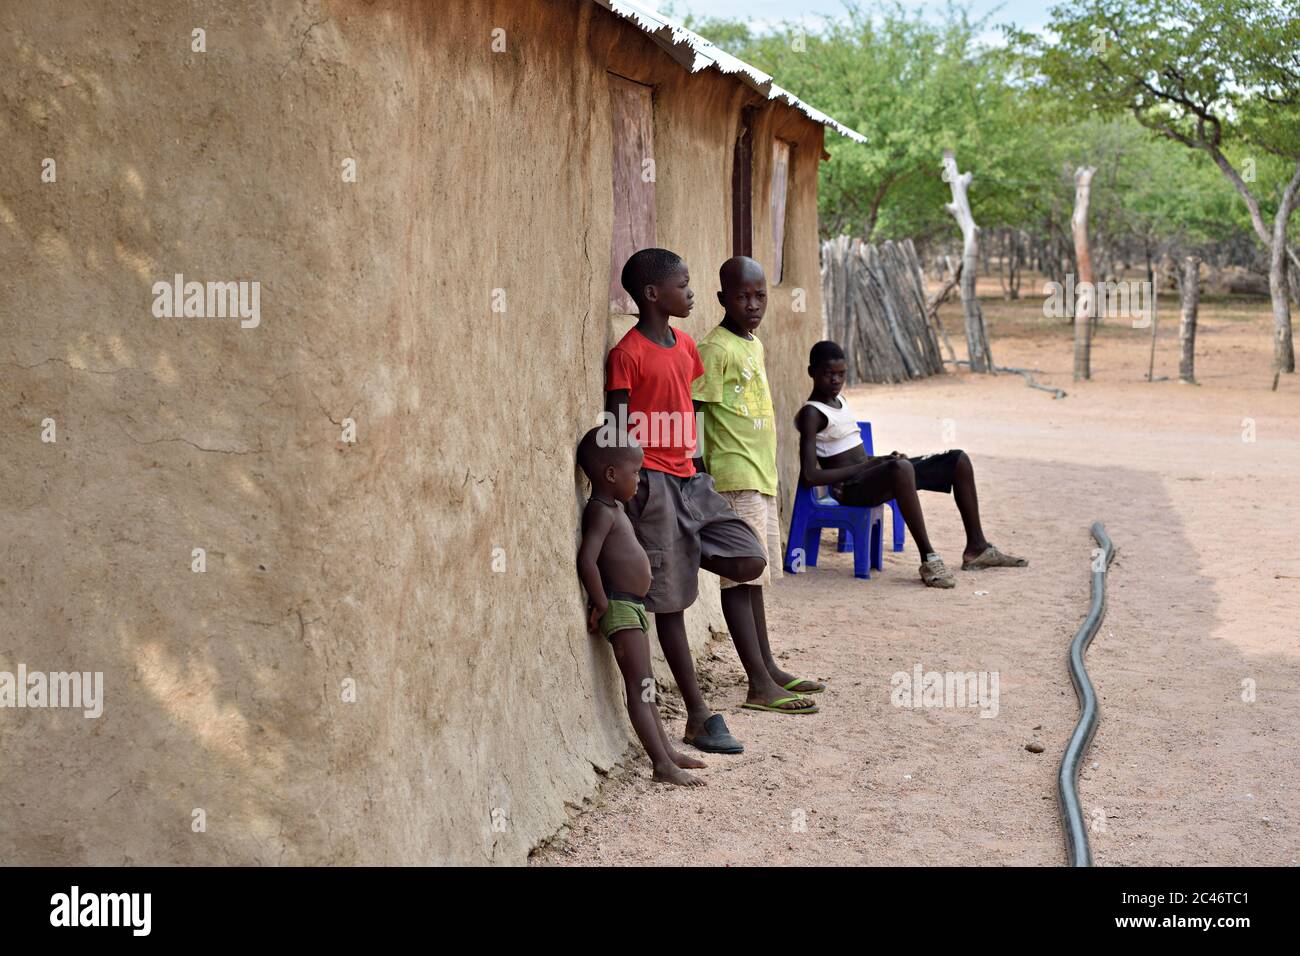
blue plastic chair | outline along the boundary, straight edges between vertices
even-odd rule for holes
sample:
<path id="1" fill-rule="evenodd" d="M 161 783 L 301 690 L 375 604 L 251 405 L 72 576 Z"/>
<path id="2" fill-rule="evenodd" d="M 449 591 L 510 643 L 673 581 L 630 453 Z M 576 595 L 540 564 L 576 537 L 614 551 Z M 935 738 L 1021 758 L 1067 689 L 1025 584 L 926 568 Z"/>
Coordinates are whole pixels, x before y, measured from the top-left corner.
<path id="1" fill-rule="evenodd" d="M 802 550 L 802 568 L 815 567 L 818 559 L 821 533 L 824 528 L 840 529 L 842 544 L 846 535 L 854 554 L 854 577 L 869 580 L 871 568 L 884 570 L 881 540 L 883 525 L 883 507 L 861 508 L 841 505 L 829 496 L 822 498 L 815 496 L 813 490 L 801 481 L 796 493 L 784 564 L 787 573 L 798 573 L 794 563 Z M 853 546 L 860 541 L 862 546 Z"/>
<path id="2" fill-rule="evenodd" d="M 854 555 L 854 577 L 869 580 L 871 569 L 883 570 L 883 506 L 864 508 L 841 505 L 828 495 L 819 498 L 813 489 L 800 480 L 795 498 L 784 564 L 787 573 L 798 573 L 794 564 L 802 551 L 802 568 L 815 568 L 819 554 L 821 531 L 828 528 L 840 530 L 839 551 L 852 550 Z M 869 423 L 859 422 L 864 443 L 870 454 L 871 431 Z"/>
<path id="3" fill-rule="evenodd" d="M 893 552 L 900 552 L 904 550 L 905 534 L 905 525 L 902 519 L 901 512 L 896 500 L 892 499 L 882 507 L 888 507 L 892 509 L 891 527 L 893 540 Z M 874 455 L 871 423 L 867 422 L 857 422 L 867 455 Z M 838 544 L 838 552 L 845 552 L 852 549 L 851 532 L 841 529 Z"/>

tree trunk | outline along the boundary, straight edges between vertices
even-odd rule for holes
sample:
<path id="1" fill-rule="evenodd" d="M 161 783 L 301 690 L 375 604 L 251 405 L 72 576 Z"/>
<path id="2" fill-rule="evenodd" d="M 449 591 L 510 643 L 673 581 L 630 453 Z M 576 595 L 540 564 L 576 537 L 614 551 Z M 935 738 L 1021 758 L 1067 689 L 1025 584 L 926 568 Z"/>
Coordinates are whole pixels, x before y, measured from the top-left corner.
<path id="1" fill-rule="evenodd" d="M 1090 200 L 1090 185 L 1096 167 L 1080 167 L 1075 174 L 1076 193 L 1074 213 L 1071 220 L 1078 271 L 1074 325 L 1074 380 L 1090 379 L 1091 319 L 1096 310 L 1096 299 L 1093 270 L 1087 232 L 1087 219 Z"/>
<path id="2" fill-rule="evenodd" d="M 985 322 L 975 289 L 979 260 L 978 226 L 974 222 L 970 208 L 967 193 L 972 177 L 970 171 L 959 175 L 954 154 L 950 149 L 944 152 L 945 177 L 950 185 L 952 201 L 944 207 L 956 219 L 963 234 L 963 253 L 960 289 L 971 371 L 976 372 L 993 372 L 993 366 Z"/>
<path id="3" fill-rule="evenodd" d="M 999 257 L 999 269 L 998 274 L 1000 286 L 1002 288 L 1003 298 L 1009 298 L 1009 289 L 1007 284 L 1005 272 L 1008 261 L 1008 251 L 1007 234 L 1008 230 L 1004 229 L 999 230 L 999 235 L 1001 242 L 1001 253 Z"/>
<path id="4" fill-rule="evenodd" d="M 1148 383 L 1154 381 L 1154 360 L 1157 338 L 1158 312 L 1159 283 L 1152 268 L 1149 245 L 1146 249 L 1146 256 L 1148 276 L 1148 285 L 1150 292 L 1151 335 L 1148 374 L 1147 379 Z"/>
<path id="5" fill-rule="evenodd" d="M 1181 348 L 1181 356 L 1179 369 L 1180 379 L 1184 383 L 1195 384 L 1194 371 L 1194 353 L 1199 294 L 1199 272 L 1200 260 L 1195 256 L 1188 256 L 1184 259 L 1181 298 L 1181 311 L 1179 333 Z"/>
<path id="6" fill-rule="evenodd" d="M 1290 213 L 1290 200 L 1294 195 L 1294 189 L 1288 189 L 1275 218 L 1272 247 L 1270 253 L 1269 285 L 1274 321 L 1274 372 L 1295 372 L 1295 362 L 1289 298 L 1288 267 L 1286 236 L 1287 223 Z"/>
<path id="7" fill-rule="evenodd" d="M 1288 277 L 1292 302 L 1300 307 L 1300 259 L 1292 249 L 1288 246 L 1287 255 L 1289 260 Z"/>
<path id="8" fill-rule="evenodd" d="M 1270 255 L 1269 285 L 1274 319 L 1274 388 L 1281 372 L 1294 372 L 1295 364 L 1288 293 L 1286 243 L 1287 224 L 1295 205 L 1300 184 L 1300 162 L 1296 167 L 1292 178 L 1282 192 L 1271 233 L 1266 225 L 1258 200 L 1250 191 L 1241 177 L 1217 145 L 1198 144 L 1207 149 L 1218 166 L 1246 203 L 1254 229 Z"/>
<path id="9" fill-rule="evenodd" d="M 1008 263 L 1006 263 L 1006 289 L 1008 293 L 1005 298 L 1014 299 L 1021 298 L 1021 234 L 1014 229 L 1008 229 Z"/>

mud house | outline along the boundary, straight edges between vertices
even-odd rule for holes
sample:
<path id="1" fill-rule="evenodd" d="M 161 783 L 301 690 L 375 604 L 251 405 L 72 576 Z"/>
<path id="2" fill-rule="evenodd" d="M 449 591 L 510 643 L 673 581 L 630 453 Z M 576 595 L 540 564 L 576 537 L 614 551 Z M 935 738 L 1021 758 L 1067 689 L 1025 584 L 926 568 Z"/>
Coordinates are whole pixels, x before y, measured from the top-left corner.
<path id="1" fill-rule="evenodd" d="M 603 354 L 631 323 L 617 278 L 624 256 L 643 244 L 667 245 L 686 256 L 701 307 L 685 327 L 698 338 L 715 320 L 716 267 L 730 253 L 747 250 L 766 265 L 773 288 L 764 332 L 780 420 L 791 420 L 802 392 L 807 348 L 821 333 L 815 189 L 825 134 L 857 136 L 701 39 L 617 0 L 316 0 L 295 4 L 67 0 L 55 18 L 39 3 L 0 8 L 0 218 L 3 480 L 11 501 L 0 513 L 0 670 L 103 672 L 102 715 L 55 709 L 2 711 L 0 849 L 7 864 L 522 862 L 631 742 L 609 649 L 587 635 L 574 557 L 583 494 L 572 451 L 601 406 Z M 257 284 L 259 322 L 155 311 L 156 291 L 183 276 L 186 283 Z M 694 640 L 722 622 L 712 581 L 689 619 Z M 787 499 L 796 473 L 792 454 L 782 470 Z"/>

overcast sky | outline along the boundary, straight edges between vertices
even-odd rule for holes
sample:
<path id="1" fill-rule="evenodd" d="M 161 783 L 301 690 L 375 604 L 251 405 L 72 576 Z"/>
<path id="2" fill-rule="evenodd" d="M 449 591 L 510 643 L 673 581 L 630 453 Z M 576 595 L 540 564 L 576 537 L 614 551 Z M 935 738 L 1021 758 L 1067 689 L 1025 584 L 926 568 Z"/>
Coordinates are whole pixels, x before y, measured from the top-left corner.
<path id="1" fill-rule="evenodd" d="M 760 28 L 784 20 L 797 20 L 840 15 L 844 8 L 840 0 L 657 0 L 641 0 L 649 5 L 672 10 L 679 18 L 690 12 L 699 16 L 738 19 L 753 23 Z M 1057 0 L 970 0 L 966 3 L 974 20 L 992 12 L 990 25 L 1013 22 L 1023 28 L 1038 29 L 1046 22 L 1048 10 Z M 941 13 L 943 4 L 921 0 L 903 0 L 905 8 Z M 861 5 L 864 10 L 871 11 L 876 4 L 866 2 Z"/>

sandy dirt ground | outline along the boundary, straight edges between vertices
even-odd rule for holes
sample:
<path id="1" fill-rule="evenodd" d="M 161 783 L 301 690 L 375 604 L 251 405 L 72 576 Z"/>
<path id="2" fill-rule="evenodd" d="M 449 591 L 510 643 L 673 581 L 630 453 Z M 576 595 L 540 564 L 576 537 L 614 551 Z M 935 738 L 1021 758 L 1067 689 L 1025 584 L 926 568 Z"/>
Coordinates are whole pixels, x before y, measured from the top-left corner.
<path id="1" fill-rule="evenodd" d="M 886 555 L 884 572 L 860 582 L 826 535 L 818 568 L 782 580 L 767 594 L 772 641 L 787 669 L 830 681 L 817 716 L 789 717 L 741 710 L 744 674 L 724 635 L 699 663 L 711 702 L 747 746 L 740 756 L 707 756 L 706 789 L 654 785 L 639 749 L 611 774 L 596 801 L 533 857 L 533 865 L 715 864 L 1062 865 L 1065 859 L 1055 795 L 1056 771 L 1078 710 L 1064 662 L 1068 644 L 1087 611 L 1092 520 L 1103 520 L 1119 551 L 1109 578 L 1109 612 L 1086 660 L 1101 701 L 1102 721 L 1079 784 L 1098 865 L 1295 864 L 1300 854 L 1300 482 L 1300 379 L 1289 375 L 1273 393 L 1266 303 L 1204 302 L 1198 346 L 1199 386 L 1145 381 L 1149 335 L 1117 321 L 1104 325 L 1094 346 L 1094 380 L 1074 384 L 1069 330 L 1041 316 L 1041 298 L 1019 304 L 993 300 L 985 299 L 997 363 L 1041 369 L 1040 381 L 1067 389 L 1063 401 L 1027 388 L 1019 376 L 955 374 L 900 386 L 858 386 L 847 393 L 856 412 L 874 423 L 877 453 L 962 447 L 974 458 L 988 538 L 1031 562 L 1027 569 L 957 572 L 958 588 L 943 592 L 920 586 L 914 545 Z M 922 671 L 998 673 L 997 716 L 981 717 L 981 707 L 902 707 L 891 704 L 891 676 Z M 950 497 L 923 494 L 931 537 L 951 566 L 960 565 L 962 526 Z M 1176 304 L 1164 298 L 1155 374 L 1177 377 Z M 681 736 L 681 710 L 667 700 L 670 733 Z M 958 312 L 949 308 L 945 318 L 962 355 Z"/>

